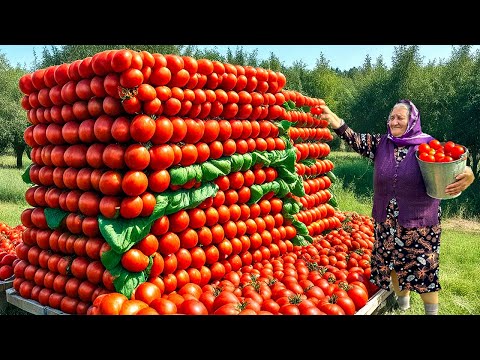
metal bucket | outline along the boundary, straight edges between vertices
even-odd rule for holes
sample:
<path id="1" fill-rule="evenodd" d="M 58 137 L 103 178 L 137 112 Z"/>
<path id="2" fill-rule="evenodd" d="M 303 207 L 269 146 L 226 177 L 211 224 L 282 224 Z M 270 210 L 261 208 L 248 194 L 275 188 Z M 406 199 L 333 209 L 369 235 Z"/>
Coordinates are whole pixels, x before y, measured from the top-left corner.
<path id="1" fill-rule="evenodd" d="M 468 155 L 468 151 L 465 147 L 465 152 L 460 159 L 450 162 L 426 162 L 418 158 L 418 150 L 415 155 L 417 159 L 426 188 L 427 194 L 431 197 L 437 199 L 452 199 L 458 197 L 461 193 L 453 196 L 445 194 L 445 190 L 446 186 L 456 181 L 455 177 L 464 171 Z"/>

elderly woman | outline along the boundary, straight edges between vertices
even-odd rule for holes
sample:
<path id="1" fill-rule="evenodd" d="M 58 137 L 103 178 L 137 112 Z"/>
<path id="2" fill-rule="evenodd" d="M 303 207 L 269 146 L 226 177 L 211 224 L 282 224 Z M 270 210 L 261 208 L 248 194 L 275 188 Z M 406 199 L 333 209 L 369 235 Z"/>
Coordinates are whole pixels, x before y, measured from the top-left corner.
<path id="1" fill-rule="evenodd" d="M 340 118 L 325 105 L 321 106 L 323 110 L 321 118 L 326 119 L 334 130 L 354 151 L 373 160 L 374 164 L 374 197 L 372 215 L 375 225 L 375 240 L 371 260 L 371 276 L 370 281 L 379 287 L 388 290 L 392 283 L 400 310 L 407 310 L 410 306 L 410 290 L 420 294 L 424 304 L 425 314 L 430 315 L 438 314 L 439 301 L 438 292 L 441 288 L 439 281 L 439 259 L 441 228 L 441 211 L 440 200 L 428 196 L 415 154 L 419 144 L 428 142 L 434 138 L 422 132 L 419 111 L 410 100 L 401 100 L 393 106 L 388 118 L 386 134 L 360 134 L 355 132 Z M 456 177 L 456 181 L 446 187 L 445 194 L 455 195 L 466 189 L 475 179 L 471 167 L 466 166 L 464 171 Z"/>

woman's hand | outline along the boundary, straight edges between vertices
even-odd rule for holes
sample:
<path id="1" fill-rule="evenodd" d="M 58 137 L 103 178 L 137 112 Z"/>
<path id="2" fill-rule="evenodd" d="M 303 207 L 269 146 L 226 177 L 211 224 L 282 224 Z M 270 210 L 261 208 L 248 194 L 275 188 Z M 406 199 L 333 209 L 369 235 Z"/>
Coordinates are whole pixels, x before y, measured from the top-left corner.
<path id="1" fill-rule="evenodd" d="M 320 116 L 321 119 L 327 120 L 332 129 L 337 129 L 343 125 L 344 121 L 337 116 L 336 114 L 331 111 L 327 105 L 320 105 L 320 107 L 323 111 L 321 115 Z"/>
<path id="2" fill-rule="evenodd" d="M 471 168 L 472 167 L 466 166 L 464 172 L 461 173 L 456 176 L 456 181 L 453 183 L 448 185 L 445 189 L 445 193 L 452 196 L 456 195 L 463 191 L 470 186 L 473 182 L 475 178 L 475 177 Z"/>

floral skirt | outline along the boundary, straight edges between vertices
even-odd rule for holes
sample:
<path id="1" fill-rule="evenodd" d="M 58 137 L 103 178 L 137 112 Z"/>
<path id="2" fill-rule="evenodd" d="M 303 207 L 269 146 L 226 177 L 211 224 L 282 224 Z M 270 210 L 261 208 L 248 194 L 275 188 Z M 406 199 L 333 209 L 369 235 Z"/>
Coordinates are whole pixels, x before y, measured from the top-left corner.
<path id="1" fill-rule="evenodd" d="M 439 260 L 441 224 L 429 227 L 405 228 L 399 225 L 397 219 L 399 209 L 395 199 L 391 199 L 387 209 L 387 217 L 384 223 L 375 222 L 375 240 L 371 257 L 371 276 L 370 281 L 382 289 L 390 290 L 390 272 L 394 269 L 398 277 L 400 290 L 409 290 L 419 293 L 435 292 L 441 289 L 439 282 Z M 439 209 L 439 220 L 441 215 Z"/>

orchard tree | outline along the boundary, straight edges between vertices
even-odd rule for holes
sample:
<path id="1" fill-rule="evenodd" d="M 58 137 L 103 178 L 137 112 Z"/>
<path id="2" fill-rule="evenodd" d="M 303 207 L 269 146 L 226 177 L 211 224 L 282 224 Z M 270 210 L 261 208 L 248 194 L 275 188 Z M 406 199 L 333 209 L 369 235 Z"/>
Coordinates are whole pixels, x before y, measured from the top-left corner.
<path id="1" fill-rule="evenodd" d="M 12 68 L 9 63 L 4 54 L 0 53 L 0 153 L 4 153 L 9 149 L 13 148 L 16 156 L 16 165 L 19 169 L 23 166 L 22 161 L 22 157 L 26 147 L 23 137 L 24 131 L 29 124 L 27 118 L 25 110 L 21 106 L 21 100 L 23 95 L 18 86 L 19 78 L 27 72 L 19 67 Z"/>
<path id="2" fill-rule="evenodd" d="M 346 104 L 344 105 L 346 109 L 345 119 L 354 130 L 359 132 L 382 133 L 386 131 L 386 122 L 389 110 L 393 104 L 390 99 L 386 87 L 391 72 L 388 70 L 381 57 L 379 57 L 373 66 L 368 55 L 363 65 L 355 74 L 352 79 L 352 99 L 346 99 Z"/>
<path id="3" fill-rule="evenodd" d="M 479 119 L 478 114 L 480 103 L 480 77 L 479 73 L 480 67 L 480 56 L 478 51 L 473 57 L 471 51 L 471 46 L 459 46 L 458 48 L 454 48 L 453 53 L 444 70 L 444 82 L 447 87 L 448 95 L 445 105 L 448 109 L 446 112 L 445 122 L 441 128 L 443 132 L 441 134 L 444 139 L 452 140 L 465 146 L 469 149 L 472 168 L 478 177 L 479 173 L 480 141 L 480 134 L 478 130 Z M 439 120 L 439 125 L 444 122 Z"/>

